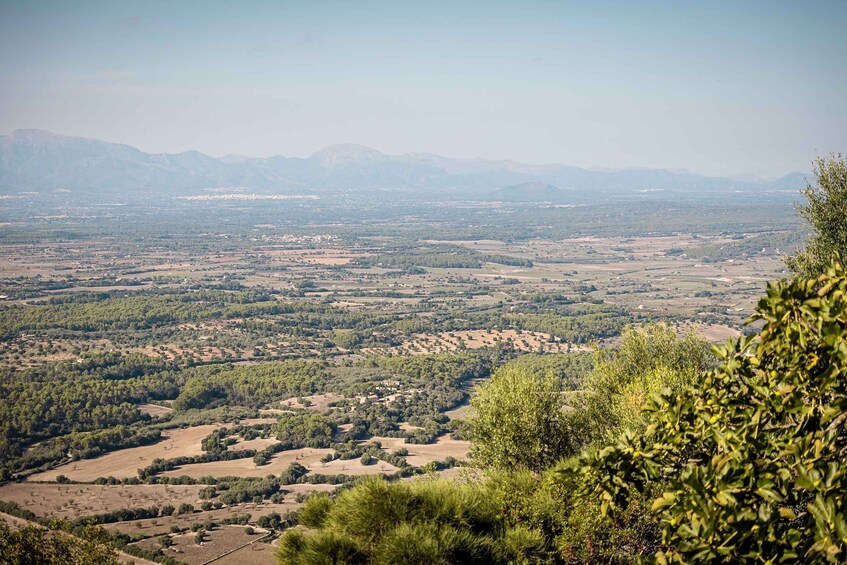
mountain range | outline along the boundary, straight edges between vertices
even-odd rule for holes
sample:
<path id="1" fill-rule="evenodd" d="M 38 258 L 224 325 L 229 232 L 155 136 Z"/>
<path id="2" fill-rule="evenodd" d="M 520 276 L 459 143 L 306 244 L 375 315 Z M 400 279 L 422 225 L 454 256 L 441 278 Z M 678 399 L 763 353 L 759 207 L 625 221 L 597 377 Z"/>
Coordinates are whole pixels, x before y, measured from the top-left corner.
<path id="1" fill-rule="evenodd" d="M 400 194 L 422 193 L 509 200 L 555 200 L 578 193 L 593 193 L 671 191 L 707 192 L 741 190 L 794 190 L 805 186 L 805 174 L 793 173 L 776 180 L 766 181 L 752 177 L 716 177 L 675 170 L 654 169 L 595 170 L 555 164 L 533 165 L 504 160 L 455 159 L 429 154 L 389 155 L 367 147 L 349 144 L 328 146 L 307 158 L 284 157 L 254 158 L 234 155 L 217 158 L 195 151 L 172 154 L 151 154 L 123 144 L 59 135 L 41 130 L 16 130 L 0 138 L 0 194 L 23 192 L 49 192 L 61 189 L 96 194 L 158 194 L 183 195 L 217 188 L 234 187 L 259 193 L 294 194 L 364 191 L 394 191 Z"/>

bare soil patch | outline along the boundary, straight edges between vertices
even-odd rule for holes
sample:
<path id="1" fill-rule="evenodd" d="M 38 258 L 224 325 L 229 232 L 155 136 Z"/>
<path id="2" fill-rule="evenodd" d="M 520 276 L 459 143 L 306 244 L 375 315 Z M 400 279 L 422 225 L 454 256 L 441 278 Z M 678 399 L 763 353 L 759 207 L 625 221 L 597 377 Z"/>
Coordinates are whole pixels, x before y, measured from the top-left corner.
<path id="1" fill-rule="evenodd" d="M 142 404 L 138 406 L 138 407 L 141 412 L 148 415 L 155 417 L 160 417 L 171 413 L 173 409 L 169 407 L 155 404 Z"/>
<path id="2" fill-rule="evenodd" d="M 233 451 L 253 449 L 259 451 L 279 442 L 275 437 L 269 437 L 267 438 L 257 438 L 250 440 L 243 440 L 239 438 L 235 444 L 228 446 L 228 450 Z"/>
<path id="3" fill-rule="evenodd" d="M 309 467 L 311 471 L 323 474 L 334 475 L 338 474 L 351 475 L 357 475 L 390 474 L 396 472 L 398 468 L 386 462 L 379 460 L 369 465 L 363 465 L 359 459 L 345 460 L 337 459 L 327 463 L 323 463 L 319 462 Z"/>
<path id="4" fill-rule="evenodd" d="M 278 565 L 278 561 L 275 556 L 276 546 L 262 541 L 258 541 L 240 549 L 214 562 L 217 565 Z"/>
<path id="5" fill-rule="evenodd" d="M 453 457 L 459 460 L 467 460 L 471 442 L 460 440 L 455 440 L 444 434 L 434 444 L 417 444 L 405 443 L 404 438 L 379 437 L 375 436 L 369 441 L 379 441 L 385 451 L 391 452 L 404 447 L 410 454 L 405 458 L 411 465 L 421 466 L 432 461 L 443 461 L 448 457 Z"/>

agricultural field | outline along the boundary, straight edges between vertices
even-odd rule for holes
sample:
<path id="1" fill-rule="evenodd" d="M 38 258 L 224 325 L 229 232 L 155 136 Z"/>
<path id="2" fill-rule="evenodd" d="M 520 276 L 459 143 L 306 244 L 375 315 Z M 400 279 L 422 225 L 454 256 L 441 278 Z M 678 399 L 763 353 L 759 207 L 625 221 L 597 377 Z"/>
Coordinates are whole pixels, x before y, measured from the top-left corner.
<path id="1" fill-rule="evenodd" d="M 0 500 L 8 501 L 29 509 L 38 515 L 43 517 L 73 520 L 126 508 L 138 508 L 171 504 L 177 506 L 182 503 L 196 504 L 199 499 L 197 486 L 184 485 L 110 485 L 41 483 L 24 482 L 20 483 L 10 483 L 0 487 Z"/>
<path id="2" fill-rule="evenodd" d="M 247 533 L 245 526 L 231 525 L 214 528 L 203 535 L 204 539 L 198 543 L 195 533 L 176 534 L 168 536 L 170 545 L 162 552 L 190 565 L 201 565 L 217 559 L 225 555 L 233 553 L 241 549 L 250 549 L 250 546 L 268 537 L 271 532 L 260 528 L 252 529 L 252 533 Z M 149 538 L 135 544 L 149 551 L 155 551 L 162 547 L 162 540 Z"/>
<path id="3" fill-rule="evenodd" d="M 304 202 L 300 219 L 283 203 L 205 202 L 209 215 L 188 226 L 182 216 L 200 202 L 179 201 L 168 212 L 145 203 L 108 211 L 83 205 L 48 219 L 31 216 L 25 207 L 0 229 L 0 412 L 2 420 L 0 510 L 41 520 L 96 521 L 131 558 L 189 563 L 272 563 L 277 534 L 295 523 L 298 510 L 313 493 L 332 493 L 372 474 L 407 481 L 431 474 L 466 477 L 474 473 L 466 427 L 473 391 L 500 365 L 516 358 L 544 358 L 569 390 L 578 388 L 596 350 L 614 344 L 627 326 L 659 321 L 717 342 L 740 333 L 766 281 L 782 276 L 784 254 L 796 238 L 783 206 L 765 208 L 766 219 L 754 224 L 731 211 L 705 219 L 692 212 L 659 220 L 637 204 L 620 204 L 616 211 L 512 203 L 425 204 L 417 208 L 389 201 L 386 209 L 350 202 L 339 203 L 334 216 Z"/>
<path id="4" fill-rule="evenodd" d="M 61 474 L 73 481 L 89 482 L 101 477 L 129 478 L 137 476 L 137 470 L 147 466 L 156 458 L 172 458 L 202 454 L 201 440 L 214 430 L 222 427 L 217 425 L 206 425 L 164 432 L 162 441 L 154 444 L 136 447 L 124 450 L 113 451 L 100 457 L 85 459 L 57 467 L 52 470 L 32 475 L 29 479 L 33 481 L 55 481 Z"/>

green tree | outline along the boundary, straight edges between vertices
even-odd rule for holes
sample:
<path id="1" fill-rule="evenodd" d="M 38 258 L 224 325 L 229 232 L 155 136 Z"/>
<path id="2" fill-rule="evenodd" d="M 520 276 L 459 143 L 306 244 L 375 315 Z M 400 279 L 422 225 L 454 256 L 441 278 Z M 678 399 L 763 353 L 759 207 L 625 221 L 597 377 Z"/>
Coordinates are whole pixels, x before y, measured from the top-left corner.
<path id="1" fill-rule="evenodd" d="M 649 402 L 650 424 L 644 434 L 627 433 L 616 443 L 584 457 L 585 467 L 609 510 L 627 506 L 632 495 L 662 487 L 651 508 L 661 523 L 668 551 L 657 554 L 660 562 L 847 562 L 847 272 L 837 265 L 818 278 L 770 284 L 753 317 L 766 323 L 758 338 L 745 337 L 717 350 L 724 362 L 682 394 L 661 393 Z"/>
<path id="2" fill-rule="evenodd" d="M 840 154 L 817 159 L 814 164 L 814 174 L 817 187 L 809 184 L 803 192 L 807 202 L 797 207 L 798 212 L 810 225 L 812 229 L 811 237 L 804 248 L 786 260 L 787 265 L 796 275 L 806 278 L 813 278 L 821 275 L 836 257 L 847 257 L 847 161 Z"/>
<path id="3" fill-rule="evenodd" d="M 560 380 L 551 374 L 537 375 L 523 367 L 512 365 L 505 365 L 495 372 L 491 380 L 478 388 L 470 403 L 476 412 L 470 420 L 472 443 L 471 457 L 481 465 L 496 468 L 508 468 L 519 467 L 538 471 L 549 466 L 564 455 L 570 454 L 569 428 L 565 402 Z"/>
<path id="4" fill-rule="evenodd" d="M 0 519 L 0 563 L 12 565 L 45 565 L 57 563 L 70 563 L 78 565 L 118 565 L 117 553 L 109 546 L 100 542 L 101 533 L 93 530 L 86 530 L 83 534 L 91 539 L 79 538 L 63 532 L 52 532 L 42 527 L 28 526 L 14 531 L 9 528 L 4 521 Z"/>
<path id="5" fill-rule="evenodd" d="M 625 331 L 618 346 L 599 351 L 596 356 L 594 369 L 586 377 L 581 393 L 571 401 L 575 409 L 572 415 L 574 435 L 580 448 L 616 437 L 623 429 L 642 430 L 647 426 L 641 410 L 649 397 L 667 387 L 674 393 L 680 392 L 698 376 L 713 366 L 714 358 L 706 341 L 692 332 L 680 337 L 675 329 L 663 324 L 651 324 L 640 328 L 630 328 Z"/>

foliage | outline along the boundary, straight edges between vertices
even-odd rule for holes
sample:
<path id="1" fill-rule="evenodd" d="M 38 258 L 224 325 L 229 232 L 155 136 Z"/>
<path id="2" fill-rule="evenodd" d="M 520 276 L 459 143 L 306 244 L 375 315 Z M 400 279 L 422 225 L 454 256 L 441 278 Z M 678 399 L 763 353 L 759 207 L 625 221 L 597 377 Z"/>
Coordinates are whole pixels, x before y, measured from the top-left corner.
<path id="1" fill-rule="evenodd" d="M 570 433 L 561 382 L 551 374 L 541 375 L 534 374 L 521 365 L 505 365 L 495 372 L 491 380 L 479 387 L 470 402 L 476 413 L 469 421 L 473 443 L 471 454 L 476 462 L 486 467 L 503 468 L 519 467 L 537 470 L 545 468 L 564 455 L 568 454 Z"/>
<path id="2" fill-rule="evenodd" d="M 615 347 L 599 351 L 596 356 L 594 368 L 586 377 L 582 394 L 572 397 L 572 423 L 578 449 L 615 437 L 625 428 L 640 432 L 646 425 L 641 409 L 649 397 L 667 387 L 675 395 L 713 365 L 713 357 L 705 340 L 692 333 L 680 338 L 674 329 L 662 324 L 653 324 L 638 328 L 629 328 L 623 333 L 620 343 Z"/>
<path id="3" fill-rule="evenodd" d="M 656 554 L 660 562 L 721 561 L 802 562 L 844 562 L 847 557 L 847 344 L 847 277 L 843 268 L 837 265 L 818 278 L 770 284 L 753 317 L 766 323 L 757 340 L 748 336 L 716 350 L 724 362 L 680 395 L 666 390 L 649 402 L 650 424 L 644 435 L 626 434 L 618 442 L 584 457 L 585 468 L 596 481 L 596 489 L 610 509 L 625 507 L 634 493 L 645 491 L 660 482 L 667 482 L 651 507 L 661 522 L 668 551 Z"/>
<path id="4" fill-rule="evenodd" d="M 484 254 L 459 246 L 442 245 L 434 247 L 426 247 L 419 250 L 405 250 L 401 253 L 385 254 L 355 259 L 355 263 L 360 266 L 375 266 L 385 268 L 396 268 L 413 271 L 417 267 L 447 268 L 463 268 L 474 269 L 479 268 L 486 262 L 512 266 L 533 267 L 532 260 L 510 256 L 491 254 Z"/>
<path id="5" fill-rule="evenodd" d="M 576 353 L 544 354 L 524 354 L 508 363 L 514 367 L 520 367 L 539 376 L 545 375 L 549 373 L 555 376 L 562 384 L 564 390 L 574 390 L 581 387 L 586 377 L 591 371 L 594 365 L 594 355 L 589 352 L 578 352 Z"/>
<path id="6" fill-rule="evenodd" d="M 85 357 L 79 362 L 62 362 L 42 368 L 19 371 L 8 368 L 0 370 L 0 459 L 6 460 L 22 453 L 22 444 L 67 433 L 96 430 L 129 424 L 146 419 L 134 404 L 164 398 L 177 393 L 179 378 L 166 371 L 162 372 L 163 366 L 158 360 L 139 355 L 99 355 Z M 99 435 L 69 437 L 70 444 L 57 447 L 80 452 L 123 444 L 128 438 L 119 430 Z"/>
<path id="7" fill-rule="evenodd" d="M 0 318 L 0 337 L 7 339 L 20 332 L 56 329 L 79 331 L 92 331 L 112 329 L 149 329 L 164 324 L 209 319 L 241 317 L 264 313 L 276 313 L 285 311 L 286 307 L 269 296 L 255 293 L 201 292 L 159 296 L 145 294 L 116 298 L 107 295 L 104 300 L 81 303 L 69 302 L 10 309 Z"/>
<path id="8" fill-rule="evenodd" d="M 280 419 L 277 425 L 277 438 L 286 449 L 300 448 L 304 447 L 321 448 L 329 447 L 332 442 L 332 438 L 336 431 L 336 425 L 321 414 L 285 414 Z"/>
<path id="9" fill-rule="evenodd" d="M 5 564 L 14 565 L 31 565 L 61 563 L 72 563 L 78 565 L 117 565 L 118 561 L 116 552 L 102 541 L 96 529 L 87 529 L 81 538 L 62 532 L 55 532 L 36 526 L 27 526 L 17 530 L 11 530 L 4 521 L 0 520 L 0 561 Z"/>
<path id="10" fill-rule="evenodd" d="M 187 369 L 179 375 L 186 384 L 172 405 L 174 409 L 206 408 L 227 405 L 260 406 L 271 401 L 291 396 L 301 396 L 313 394 L 323 387 L 329 377 L 325 362 L 298 360 L 251 365 L 209 365 Z"/>
<path id="11" fill-rule="evenodd" d="M 228 505 L 233 505 L 252 501 L 256 499 L 262 499 L 269 498 L 280 490 L 280 484 L 278 479 L 271 477 L 258 480 L 253 480 L 245 479 L 233 481 L 220 482 L 216 489 L 224 491 L 218 496 L 221 503 Z"/>
<path id="12" fill-rule="evenodd" d="M 569 304 L 551 309 L 542 304 L 522 307 L 530 312 L 506 315 L 506 320 L 519 329 L 546 333 L 571 343 L 587 343 L 594 339 L 616 336 L 631 320 L 625 309 L 606 304 L 587 304 L 573 305 Z"/>
<path id="13" fill-rule="evenodd" d="M 787 259 L 786 264 L 796 275 L 806 278 L 814 278 L 824 273 L 828 265 L 837 257 L 847 257 L 847 179 L 847 159 L 838 154 L 829 157 L 819 158 L 814 162 L 814 175 L 817 186 L 808 185 L 803 192 L 807 202 L 798 206 L 798 212 L 811 226 L 813 233 L 805 248 Z"/>
<path id="14" fill-rule="evenodd" d="M 626 564 L 640 563 L 642 558 L 663 550 L 661 525 L 651 512 L 649 495 L 635 495 L 625 509 L 617 513 L 614 521 L 607 519 L 601 501 L 597 497 L 585 494 L 586 486 L 579 477 L 571 477 L 571 481 L 565 481 L 561 488 L 571 495 L 564 499 L 566 508 L 562 522 L 559 526 L 560 533 L 557 538 L 561 558 L 564 563 L 575 565 L 587 563 Z"/>
<path id="15" fill-rule="evenodd" d="M 525 526 L 509 526 L 500 511 L 497 501 L 472 486 L 442 480 L 389 483 L 379 478 L 368 478 L 341 494 L 329 506 L 327 497 L 311 497 L 302 511 L 314 531 L 307 534 L 298 529 L 285 532 L 279 542 L 279 558 L 283 564 L 330 563 L 400 563 L 423 564 L 474 563 L 537 563 L 549 560 L 549 550 L 541 533 Z"/>

